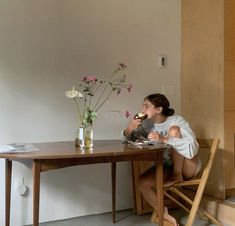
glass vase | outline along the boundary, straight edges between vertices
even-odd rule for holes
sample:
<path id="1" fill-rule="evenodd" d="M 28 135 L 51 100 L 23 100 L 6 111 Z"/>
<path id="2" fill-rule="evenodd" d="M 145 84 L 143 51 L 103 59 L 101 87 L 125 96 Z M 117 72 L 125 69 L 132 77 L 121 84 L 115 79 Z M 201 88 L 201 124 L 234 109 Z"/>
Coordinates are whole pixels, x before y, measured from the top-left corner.
<path id="1" fill-rule="evenodd" d="M 75 144 L 75 146 L 77 146 L 81 148 L 82 149 L 89 149 L 93 148 L 93 127 L 92 125 L 88 126 L 85 126 L 83 125 L 79 127 L 76 133 Z"/>

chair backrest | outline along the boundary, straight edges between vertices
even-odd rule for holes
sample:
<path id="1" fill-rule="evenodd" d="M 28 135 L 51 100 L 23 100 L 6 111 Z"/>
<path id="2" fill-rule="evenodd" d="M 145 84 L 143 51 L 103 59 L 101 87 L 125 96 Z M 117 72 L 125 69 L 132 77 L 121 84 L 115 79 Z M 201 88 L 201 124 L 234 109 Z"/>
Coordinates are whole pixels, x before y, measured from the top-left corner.
<path id="1" fill-rule="evenodd" d="M 203 164 L 202 171 L 197 177 L 190 180 L 188 180 L 175 184 L 174 186 L 178 187 L 179 186 L 191 185 L 195 184 L 195 185 L 199 184 L 202 179 L 203 179 L 204 183 L 206 184 L 215 158 L 219 143 L 219 139 L 218 138 L 212 139 L 207 139 L 199 138 L 197 140 L 199 144 L 199 153 L 200 157 L 205 157 L 204 163 Z M 201 153 L 205 151 L 203 150 L 206 150 L 206 153 Z"/>
<path id="2" fill-rule="evenodd" d="M 192 207 L 187 221 L 186 226 L 191 226 L 193 223 L 200 204 L 208 179 L 215 157 L 218 147 L 219 143 L 219 139 L 215 138 L 216 139 L 198 139 L 199 147 L 201 150 L 204 149 L 209 149 L 209 155 L 207 159 L 206 163 L 203 169 L 200 179 L 193 179 L 186 181 L 181 182 L 173 185 L 170 189 L 175 192 L 178 196 L 182 198 L 189 203 Z M 177 187 L 187 186 L 191 186 L 189 185 L 198 185 L 195 196 L 193 201 L 188 199 L 184 194 L 177 189 Z M 202 212 L 210 219 L 215 223 L 220 226 L 220 223 L 212 216 L 206 212 Z M 185 206 L 184 206 L 179 203 L 178 203 L 181 207 L 185 209 Z M 177 199 L 176 202 L 177 203 Z"/>
<path id="3" fill-rule="evenodd" d="M 217 150 L 218 150 L 219 140 L 220 139 L 217 138 L 213 139 L 197 139 L 198 143 L 199 143 L 199 147 L 200 149 L 207 148 L 209 149 L 209 155 L 206 162 L 201 178 L 207 181 L 210 173 L 211 171 L 212 165 L 213 165 Z"/>

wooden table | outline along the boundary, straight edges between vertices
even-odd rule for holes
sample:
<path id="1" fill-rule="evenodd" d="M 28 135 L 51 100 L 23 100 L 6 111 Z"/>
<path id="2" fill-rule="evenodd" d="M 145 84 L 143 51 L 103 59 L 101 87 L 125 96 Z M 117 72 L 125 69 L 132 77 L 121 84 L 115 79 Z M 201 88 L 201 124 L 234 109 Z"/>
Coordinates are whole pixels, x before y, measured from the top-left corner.
<path id="1" fill-rule="evenodd" d="M 158 184 L 157 189 L 157 198 L 158 202 L 157 205 L 159 216 L 159 225 L 163 226 L 163 210 L 164 206 L 163 199 L 163 151 L 168 148 L 167 146 L 159 147 L 149 146 L 141 149 L 132 145 L 126 144 L 122 144 L 120 140 L 102 140 L 98 141 L 95 141 L 93 150 L 82 150 L 74 145 L 74 142 L 59 142 L 43 143 L 33 144 L 40 150 L 26 153 L 4 154 L 0 154 L 0 158 L 5 158 L 5 222 L 5 226 L 10 226 L 10 209 L 11 191 L 12 169 L 12 161 L 18 161 L 24 164 L 26 162 L 31 164 L 33 176 L 33 226 L 39 226 L 39 208 L 40 186 L 40 173 L 45 171 L 78 165 L 101 163 L 111 163 L 112 175 L 112 204 L 113 222 L 115 223 L 116 190 L 116 162 L 129 161 L 154 161 L 156 164 L 156 183 Z"/>

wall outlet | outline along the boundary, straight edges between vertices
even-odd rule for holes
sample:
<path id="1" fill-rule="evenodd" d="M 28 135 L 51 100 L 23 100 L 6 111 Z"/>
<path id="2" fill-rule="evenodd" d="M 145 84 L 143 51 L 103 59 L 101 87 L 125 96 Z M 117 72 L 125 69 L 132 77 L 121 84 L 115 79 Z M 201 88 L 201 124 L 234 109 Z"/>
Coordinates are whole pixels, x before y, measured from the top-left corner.
<path id="1" fill-rule="evenodd" d="M 24 184 L 19 184 L 16 189 L 17 193 L 22 196 L 25 196 L 28 189 Z"/>
<path id="2" fill-rule="evenodd" d="M 15 190 L 19 195 L 24 196 L 27 194 L 28 188 L 24 183 L 24 178 L 17 178 L 15 181 Z"/>

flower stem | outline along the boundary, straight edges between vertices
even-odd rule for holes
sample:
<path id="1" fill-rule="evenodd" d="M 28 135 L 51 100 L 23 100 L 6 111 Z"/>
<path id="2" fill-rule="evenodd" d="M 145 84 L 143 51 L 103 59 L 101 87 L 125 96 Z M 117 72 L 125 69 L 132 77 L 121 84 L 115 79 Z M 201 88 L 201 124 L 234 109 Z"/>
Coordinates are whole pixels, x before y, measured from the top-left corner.
<path id="1" fill-rule="evenodd" d="M 98 108 L 97 108 L 96 112 L 100 111 L 99 110 L 104 104 L 108 99 L 112 93 L 114 91 L 112 90 L 111 89 L 107 96 L 102 102 Z"/>
<path id="2" fill-rule="evenodd" d="M 92 96 L 94 95 L 93 91 L 94 93 L 94 84 L 93 82 L 90 86 L 89 91 L 90 89 L 89 96 L 89 102 L 88 106 L 90 110 Z"/>
<path id="3" fill-rule="evenodd" d="M 81 124 L 82 122 L 82 117 L 79 106 L 75 98 L 72 99 L 74 100 L 78 113 L 78 122 L 79 120 Z"/>
<path id="4" fill-rule="evenodd" d="M 100 95 L 96 103 L 93 108 L 94 111 L 97 105 L 98 105 L 102 98 L 105 92 L 109 86 L 112 78 L 113 76 L 117 71 L 115 70 L 110 76 L 108 81 L 106 85 Z M 106 97 L 105 101 L 102 102 L 101 106 L 104 104 L 107 99 Z M 96 113 L 100 108 L 99 106 L 98 109 L 97 108 Z M 109 95 L 110 97 L 110 94 Z"/>

